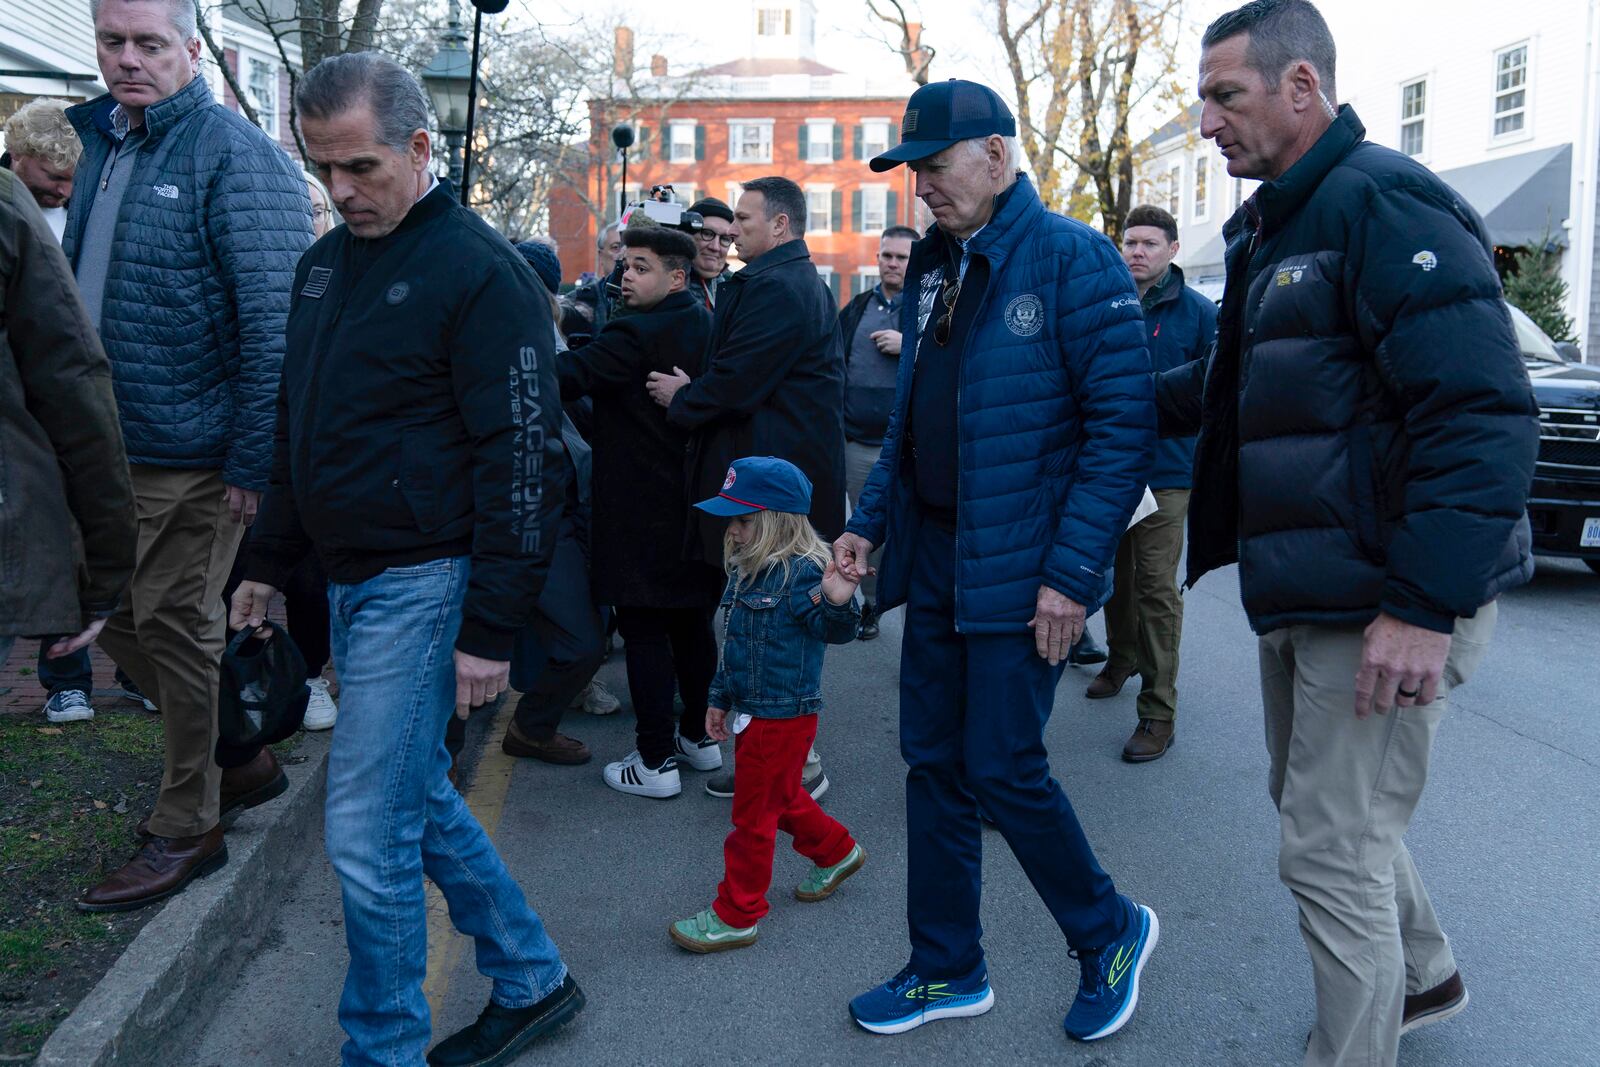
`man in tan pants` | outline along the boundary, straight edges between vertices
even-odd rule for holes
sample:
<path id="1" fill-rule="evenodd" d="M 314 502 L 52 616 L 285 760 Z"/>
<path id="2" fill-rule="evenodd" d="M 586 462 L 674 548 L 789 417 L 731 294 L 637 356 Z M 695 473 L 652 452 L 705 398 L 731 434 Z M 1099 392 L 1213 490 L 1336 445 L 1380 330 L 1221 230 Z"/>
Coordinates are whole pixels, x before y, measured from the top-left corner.
<path id="1" fill-rule="evenodd" d="M 1259 643 L 1271 795 L 1280 813 L 1280 877 L 1295 899 L 1316 989 L 1316 1023 L 1306 1046 L 1306 1065 L 1387 1067 L 1397 1061 L 1401 1033 L 1449 1017 L 1467 1005 L 1467 990 L 1403 837 L 1427 781 L 1430 748 L 1452 690 L 1472 674 L 1491 635 L 1499 594 L 1528 580 L 1533 569 L 1526 505 L 1538 443 L 1537 410 L 1499 284 L 1485 227 L 1463 200 L 1415 160 L 1367 141 L 1353 108 L 1336 106 L 1334 41 L 1310 0 L 1256 0 L 1216 20 L 1204 34 L 1200 64 L 1201 133 L 1220 147 L 1230 175 L 1263 181 L 1225 228 L 1227 277 L 1213 355 L 1157 377 L 1162 434 L 1198 433 L 1189 519 L 1188 582 L 1236 561 L 1242 602 Z"/>
<path id="2" fill-rule="evenodd" d="M 104 647 L 163 713 L 166 763 L 161 792 L 136 856 L 84 894 L 77 906 L 85 911 L 121 911 L 159 901 L 227 862 L 220 817 L 282 793 L 287 780 L 267 749 L 243 767 L 222 771 L 215 763 L 219 666 L 225 631 L 221 593 L 244 528 L 250 524 L 268 478 L 287 310 L 295 263 L 311 240 L 310 200 L 299 168 L 261 130 L 219 105 L 196 70 L 200 51 L 194 6 L 186 0 L 99 0 L 93 6 L 98 62 L 109 93 L 66 112 L 84 145 L 62 243 L 87 310 L 108 354 L 130 468 L 138 525 L 137 560 L 128 596 L 101 636 Z"/>

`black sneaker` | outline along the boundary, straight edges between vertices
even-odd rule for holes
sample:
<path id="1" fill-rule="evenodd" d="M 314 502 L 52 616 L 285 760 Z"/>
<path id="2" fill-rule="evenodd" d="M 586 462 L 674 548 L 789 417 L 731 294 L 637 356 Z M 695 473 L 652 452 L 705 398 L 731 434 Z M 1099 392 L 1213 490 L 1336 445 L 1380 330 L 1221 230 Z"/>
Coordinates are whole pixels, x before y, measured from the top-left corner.
<path id="1" fill-rule="evenodd" d="M 115 673 L 115 691 L 124 699 L 141 705 L 147 712 L 158 713 L 158 706 L 144 694 L 133 680 L 118 667 Z"/>
<path id="2" fill-rule="evenodd" d="M 569 974 L 555 991 L 533 1005 L 519 1009 L 506 1008 L 490 1001 L 475 1023 L 451 1035 L 428 1052 L 426 1059 L 430 1067 L 494 1067 L 512 1062 L 518 1054 L 536 1039 L 551 1032 L 572 1019 L 585 1005 L 585 996 Z"/>
<path id="3" fill-rule="evenodd" d="M 863 603 L 861 618 L 857 631 L 857 640 L 868 641 L 876 638 L 880 635 L 879 615 L 874 602 L 869 600 Z"/>

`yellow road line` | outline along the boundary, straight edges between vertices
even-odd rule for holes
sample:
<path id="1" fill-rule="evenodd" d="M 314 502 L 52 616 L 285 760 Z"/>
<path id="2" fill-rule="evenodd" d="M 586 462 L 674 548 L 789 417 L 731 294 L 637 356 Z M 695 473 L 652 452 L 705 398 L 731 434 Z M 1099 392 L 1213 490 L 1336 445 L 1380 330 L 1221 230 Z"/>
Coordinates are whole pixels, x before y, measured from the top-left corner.
<path id="1" fill-rule="evenodd" d="M 469 809 L 492 840 L 499 826 L 516 758 L 506 755 L 498 743 L 512 719 L 521 694 L 508 689 L 488 734 L 488 743 L 477 765 L 471 786 L 465 797 Z M 427 888 L 427 975 L 423 989 L 435 1018 L 440 1011 L 453 976 L 471 939 L 456 932 L 449 918 L 447 904 L 436 886 L 429 881 Z"/>

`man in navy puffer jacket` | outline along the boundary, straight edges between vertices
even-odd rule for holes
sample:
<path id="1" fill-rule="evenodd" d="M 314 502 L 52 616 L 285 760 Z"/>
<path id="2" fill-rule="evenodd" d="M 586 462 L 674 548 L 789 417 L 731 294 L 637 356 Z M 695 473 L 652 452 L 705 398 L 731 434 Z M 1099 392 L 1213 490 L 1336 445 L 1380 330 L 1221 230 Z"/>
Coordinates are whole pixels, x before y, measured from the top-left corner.
<path id="1" fill-rule="evenodd" d="M 913 248 L 901 321 L 903 341 L 895 401 L 882 450 L 834 556 L 847 575 L 863 575 L 872 546 L 884 545 L 880 604 L 907 606 L 901 668 L 901 740 L 907 775 L 909 964 L 900 974 L 851 1002 L 856 1022 L 875 1033 L 897 1033 L 938 1018 L 983 1014 L 993 1003 L 980 944 L 980 809 L 997 824 L 1080 960 L 1083 980 L 1064 1028 L 1077 1040 L 1104 1038 L 1127 1022 L 1135 1004 L 1138 975 L 1158 935 L 1154 914 L 1119 894 L 1097 861 L 1065 794 L 1050 773 L 1042 736 L 1069 648 L 1106 597 L 1115 549 L 1144 488 L 1155 438 L 1155 415 L 1142 316 L 1133 280 L 1110 241 L 1085 225 L 1048 212 L 1017 167 L 1016 123 L 998 95 L 975 83 L 953 81 L 925 86 L 910 98 L 902 125 L 903 142 L 871 163 L 880 172 L 907 161 L 938 225 Z"/>
<path id="2" fill-rule="evenodd" d="M 220 597 L 241 537 L 267 484 L 290 288 L 296 261 L 312 240 L 309 194 L 300 170 L 263 131 L 216 103 L 205 81 L 195 76 L 200 50 L 193 6 L 178 0 L 98 0 L 93 5 L 98 60 L 109 94 L 67 111 L 85 146 L 63 242 L 86 307 L 109 357 L 139 519 L 139 550 L 128 598 L 102 631 L 101 644 L 163 712 L 166 762 L 162 785 L 140 853 L 78 902 L 85 911 L 125 910 L 159 900 L 226 862 L 219 815 L 277 797 L 288 784 L 269 749 L 245 766 L 222 772 L 213 760 L 220 660 L 225 636 Z"/>

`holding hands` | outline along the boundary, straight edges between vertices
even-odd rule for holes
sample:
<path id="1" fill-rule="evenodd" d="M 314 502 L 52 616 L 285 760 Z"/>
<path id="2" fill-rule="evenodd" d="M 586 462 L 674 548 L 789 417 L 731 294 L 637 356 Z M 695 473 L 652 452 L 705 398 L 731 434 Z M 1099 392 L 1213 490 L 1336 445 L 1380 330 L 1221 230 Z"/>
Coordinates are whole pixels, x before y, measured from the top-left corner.
<path id="1" fill-rule="evenodd" d="M 660 372 L 651 372 L 648 376 L 646 388 L 652 399 L 661 407 L 668 407 L 679 390 L 690 383 L 690 377 L 675 365 L 671 375 Z"/>
<path id="2" fill-rule="evenodd" d="M 824 595 L 833 605 L 842 606 L 851 600 L 859 583 L 859 578 L 850 577 L 833 560 L 826 565 L 820 584 Z"/>

